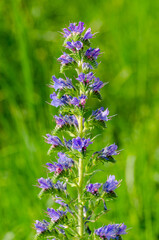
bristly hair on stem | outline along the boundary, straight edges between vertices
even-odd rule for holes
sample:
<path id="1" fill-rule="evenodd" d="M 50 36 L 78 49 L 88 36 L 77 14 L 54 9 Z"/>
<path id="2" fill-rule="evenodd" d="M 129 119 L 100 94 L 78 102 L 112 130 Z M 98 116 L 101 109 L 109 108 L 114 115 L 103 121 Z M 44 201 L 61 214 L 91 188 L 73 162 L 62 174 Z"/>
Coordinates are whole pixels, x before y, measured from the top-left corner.
<path id="1" fill-rule="evenodd" d="M 41 198 L 46 195 L 52 197 L 52 208 L 47 208 L 46 215 L 47 220 L 36 220 L 35 224 L 36 234 L 35 239 L 44 239 L 59 240 L 63 239 L 80 240 L 89 239 L 87 240 L 100 239 L 110 240 L 114 239 L 118 240 L 122 239 L 122 235 L 126 234 L 126 225 L 122 224 L 109 224 L 96 229 L 89 224 L 95 222 L 109 211 L 105 203 L 117 197 L 116 190 L 120 185 L 121 180 L 116 180 L 114 175 L 108 176 L 104 183 L 95 183 L 91 182 L 92 176 L 98 172 L 98 166 L 100 162 L 115 163 L 114 156 L 119 155 L 118 147 L 115 143 L 105 146 L 97 152 L 92 152 L 91 147 L 95 140 L 94 129 L 99 128 L 105 129 L 107 122 L 111 120 L 108 108 L 93 109 L 88 103 L 91 98 L 96 98 L 99 102 L 102 98 L 100 91 L 105 85 L 99 78 L 95 76 L 93 70 L 98 67 L 98 58 L 101 53 L 99 48 L 92 48 L 90 40 L 95 36 L 89 27 L 86 31 L 83 22 L 71 23 L 68 28 L 64 28 L 62 34 L 64 38 L 63 48 L 64 48 L 63 54 L 57 59 L 60 64 L 60 73 L 58 77 L 54 75 L 49 87 L 55 89 L 50 96 L 50 105 L 57 108 L 57 113 L 54 117 L 56 124 L 55 129 L 50 133 L 46 134 L 45 139 L 46 143 L 50 145 L 48 152 L 50 156 L 50 162 L 46 164 L 49 176 L 48 178 L 39 177 L 37 186 L 41 189 L 39 196 Z M 67 72 L 74 70 L 76 74 L 74 76 L 74 81 L 67 77 Z M 101 212 L 101 205 L 103 209 Z"/>

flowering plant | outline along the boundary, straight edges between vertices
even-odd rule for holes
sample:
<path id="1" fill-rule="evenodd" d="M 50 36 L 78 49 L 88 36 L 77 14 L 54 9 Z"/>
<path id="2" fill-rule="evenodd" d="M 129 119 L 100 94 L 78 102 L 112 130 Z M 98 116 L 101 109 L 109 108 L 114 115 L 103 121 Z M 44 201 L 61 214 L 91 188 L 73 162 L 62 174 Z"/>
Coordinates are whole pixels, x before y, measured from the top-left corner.
<path id="1" fill-rule="evenodd" d="M 105 84 L 99 78 L 95 77 L 93 70 L 98 66 L 97 59 L 100 54 L 100 49 L 91 47 L 90 39 L 95 35 L 91 33 L 90 27 L 83 35 L 85 29 L 83 21 L 77 24 L 71 23 L 68 28 L 63 28 L 64 46 L 69 53 L 64 52 L 58 59 L 61 64 L 60 72 L 64 74 L 67 70 L 74 69 L 77 74 L 73 82 L 69 77 L 62 78 L 52 77 L 52 82 L 49 86 L 55 90 L 50 96 L 51 100 L 50 104 L 58 109 L 59 115 L 54 116 L 56 126 L 52 133 L 46 135 L 45 139 L 47 143 L 51 145 L 48 152 L 53 160 L 46 164 L 50 177 L 38 179 L 38 187 L 42 189 L 39 194 L 40 198 L 47 194 L 52 196 L 54 208 L 48 208 L 47 213 L 49 220 L 36 221 L 35 226 L 37 233 L 34 239 L 91 239 L 103 239 L 107 240 L 114 239 L 122 239 L 122 235 L 127 233 L 125 232 L 126 226 L 123 224 L 110 224 L 97 229 L 92 229 L 89 225 L 89 223 L 97 221 L 98 218 L 107 212 L 106 201 L 117 197 L 115 192 L 116 188 L 120 186 L 120 181 L 116 180 L 114 175 L 109 176 L 104 184 L 100 183 L 91 183 L 92 176 L 98 171 L 96 169 L 99 162 L 110 162 L 114 163 L 115 161 L 113 156 L 119 153 L 117 145 L 113 144 L 105 147 L 101 150 L 93 153 L 90 148 L 94 141 L 93 130 L 96 127 L 106 128 L 106 122 L 110 120 L 109 110 L 102 107 L 96 110 L 92 110 L 87 104 L 88 100 L 94 97 L 101 100 L 100 90 Z M 99 212 L 98 209 L 100 205 L 104 209 Z M 56 162 L 54 159 L 56 153 L 58 157 Z M 66 137 L 62 137 L 64 133 Z"/>

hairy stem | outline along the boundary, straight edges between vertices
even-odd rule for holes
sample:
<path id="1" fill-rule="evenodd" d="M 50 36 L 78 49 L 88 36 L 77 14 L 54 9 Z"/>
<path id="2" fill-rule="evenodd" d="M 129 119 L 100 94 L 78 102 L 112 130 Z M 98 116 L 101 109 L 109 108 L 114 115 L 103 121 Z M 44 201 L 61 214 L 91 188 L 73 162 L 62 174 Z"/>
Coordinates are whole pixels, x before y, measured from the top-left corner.
<path id="1" fill-rule="evenodd" d="M 79 184 L 78 193 L 78 232 L 80 236 L 80 240 L 81 238 L 82 240 L 84 227 L 83 218 L 83 205 L 82 198 L 83 182 L 83 174 L 84 176 L 83 172 L 84 168 L 83 170 L 83 162 L 82 153 L 81 156 L 79 159 L 79 163 L 78 174 L 79 179 L 78 186 Z M 81 116 L 79 116 L 79 135 L 82 139 L 83 131 L 83 117 Z"/>

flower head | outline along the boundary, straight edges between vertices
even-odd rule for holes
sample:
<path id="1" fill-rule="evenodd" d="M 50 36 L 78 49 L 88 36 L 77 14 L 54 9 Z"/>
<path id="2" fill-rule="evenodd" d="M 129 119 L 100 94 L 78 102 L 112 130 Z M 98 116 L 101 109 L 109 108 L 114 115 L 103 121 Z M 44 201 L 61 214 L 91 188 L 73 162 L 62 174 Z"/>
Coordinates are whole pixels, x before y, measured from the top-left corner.
<path id="1" fill-rule="evenodd" d="M 57 95 L 54 91 L 54 93 L 50 95 L 51 100 L 52 98 L 51 105 L 57 107 L 64 105 L 63 104 L 63 102 L 61 101 L 62 100 L 57 98 Z"/>
<path id="2" fill-rule="evenodd" d="M 52 98 L 51 105 L 57 107 L 67 104 L 69 104 L 72 98 L 72 97 L 68 95 L 64 95 L 60 98 L 62 99 L 57 98 L 57 96 L 55 92 L 54 93 L 50 95 L 51 100 Z"/>
<path id="3" fill-rule="evenodd" d="M 94 92 L 99 92 L 100 90 L 104 85 L 105 84 L 101 81 L 100 80 L 99 78 L 94 78 L 94 81 L 90 86 Z"/>
<path id="4" fill-rule="evenodd" d="M 81 101 L 77 98 L 75 97 L 74 96 L 70 102 L 71 104 L 75 106 L 79 106 L 80 102 Z"/>
<path id="5" fill-rule="evenodd" d="M 86 187 L 88 193 L 89 192 L 93 194 L 93 195 L 98 193 L 98 189 L 102 186 L 101 185 L 100 183 L 90 184 L 92 183 L 88 184 Z"/>
<path id="6" fill-rule="evenodd" d="M 104 112 L 104 108 L 102 106 L 99 110 L 98 108 L 97 110 L 92 112 L 92 114 L 96 120 L 104 121 L 108 121 L 109 120 L 107 116 L 109 115 L 109 112 L 108 107 Z"/>
<path id="7" fill-rule="evenodd" d="M 65 118 L 64 116 L 66 123 L 67 121 L 67 124 L 76 126 L 77 127 L 78 126 L 78 122 L 76 117 L 74 115 L 70 115 L 69 117 L 69 115 L 65 115 Z"/>
<path id="8" fill-rule="evenodd" d="M 71 158 L 67 157 L 65 153 L 59 152 L 58 154 L 59 160 L 58 158 L 58 163 L 62 165 L 65 169 L 71 168 L 73 166 L 74 162 Z"/>
<path id="9" fill-rule="evenodd" d="M 61 127 L 66 124 L 66 122 L 63 116 L 61 114 L 58 116 L 55 115 L 54 117 L 56 121 L 57 126 Z"/>
<path id="10" fill-rule="evenodd" d="M 67 48 L 73 50 L 71 51 L 76 51 L 77 49 L 77 51 L 81 50 L 82 46 L 83 48 L 83 43 L 80 41 L 76 41 L 75 43 L 72 39 L 71 43 L 69 40 L 66 44 L 67 44 L 66 47 Z"/>
<path id="11" fill-rule="evenodd" d="M 94 34 L 91 33 L 91 28 L 87 28 L 89 29 L 85 32 L 83 39 L 83 40 L 87 40 L 92 38 Z"/>
<path id="12" fill-rule="evenodd" d="M 94 74 L 91 72 L 87 74 L 81 73 L 77 76 L 79 77 L 75 79 L 78 80 L 78 81 L 84 83 L 82 84 L 87 84 L 94 79 Z"/>
<path id="13" fill-rule="evenodd" d="M 57 203 L 63 207 L 68 207 L 68 205 L 63 201 L 64 200 L 58 197 L 56 197 L 55 203 Z"/>
<path id="14" fill-rule="evenodd" d="M 60 61 L 62 65 L 66 65 L 73 62 L 74 61 L 72 57 L 71 57 L 67 54 L 64 52 L 63 51 L 63 55 L 61 55 L 58 59 L 58 61 Z"/>
<path id="15" fill-rule="evenodd" d="M 110 175 L 106 182 L 106 183 L 103 184 L 103 191 L 108 192 L 106 193 L 112 192 L 118 187 L 120 182 L 119 183 L 116 179 L 115 181 L 115 176 L 114 175 Z"/>
<path id="16" fill-rule="evenodd" d="M 69 102 L 75 106 L 78 106 L 79 108 L 80 105 L 84 107 L 86 102 L 87 96 L 86 97 L 83 93 L 79 98 L 73 97 L 71 101 Z"/>
<path id="17" fill-rule="evenodd" d="M 47 230 L 49 225 L 49 222 L 48 222 L 44 220 L 40 222 L 41 221 L 36 220 L 35 226 L 37 233 L 41 233 Z"/>
<path id="18" fill-rule="evenodd" d="M 54 183 L 54 187 L 55 189 L 64 191 L 68 188 L 67 187 L 66 183 L 64 183 L 58 180 L 56 183 L 55 185 Z"/>
<path id="19" fill-rule="evenodd" d="M 100 158 L 103 158 L 107 160 L 109 160 L 113 155 L 117 155 L 119 153 L 117 152 L 116 151 L 118 147 L 119 146 L 115 145 L 115 143 L 111 145 L 102 149 L 103 150 L 94 153 L 93 156 L 94 154 L 98 154 L 99 159 Z"/>
<path id="20" fill-rule="evenodd" d="M 109 240 L 112 239 L 118 239 L 119 236 L 123 234 L 126 234 L 125 229 L 126 229 L 126 225 L 122 224 L 109 224 L 109 225 L 99 228 L 95 230 L 95 234 L 97 235 L 101 238 Z"/>
<path id="21" fill-rule="evenodd" d="M 72 140 L 68 140 L 68 142 L 64 137 L 65 146 L 69 149 L 72 147 Z"/>
<path id="22" fill-rule="evenodd" d="M 56 123 L 58 127 L 61 127 L 65 125 L 69 125 L 72 126 L 70 125 L 78 126 L 78 122 L 75 116 L 73 115 L 69 115 L 71 116 L 67 115 L 63 116 L 64 115 L 59 114 L 59 116 L 56 116 L 55 114 L 54 118 L 56 119 Z"/>
<path id="23" fill-rule="evenodd" d="M 96 60 L 98 56 L 100 53 L 100 49 L 98 48 L 91 48 L 90 46 L 89 50 L 88 48 L 85 54 L 86 57 L 91 60 Z"/>
<path id="24" fill-rule="evenodd" d="M 47 167 L 48 168 L 50 172 L 55 172 L 55 174 L 60 174 L 64 169 L 62 165 L 56 162 L 52 163 L 54 164 L 50 163 L 46 163 Z"/>
<path id="25" fill-rule="evenodd" d="M 93 66 L 92 68 L 91 64 L 84 62 L 82 65 L 83 70 L 86 71 L 90 71 L 88 70 L 93 69 Z"/>
<path id="26" fill-rule="evenodd" d="M 69 88 L 69 89 L 73 88 L 72 81 L 72 80 L 66 77 L 66 82 L 64 79 L 60 78 L 59 79 L 54 76 L 52 77 L 54 84 L 55 85 L 50 85 L 50 87 L 54 88 L 56 92 L 58 89 L 61 90 L 65 88 Z"/>
<path id="27" fill-rule="evenodd" d="M 72 141 L 72 148 L 78 150 L 80 153 L 82 150 L 86 150 L 86 149 L 89 145 L 93 143 L 94 142 L 91 142 L 90 138 L 88 139 L 77 137 L 78 138 L 74 138 Z"/>
<path id="28" fill-rule="evenodd" d="M 53 188 L 53 184 L 50 178 L 45 179 L 41 177 L 42 178 L 38 179 L 38 183 L 41 184 L 37 187 L 44 189 L 45 190 L 52 188 Z"/>
<path id="29" fill-rule="evenodd" d="M 86 103 L 87 95 L 86 97 L 83 93 L 79 98 L 80 100 L 80 104 L 84 107 Z"/>
<path id="30" fill-rule="evenodd" d="M 65 38 L 73 36 L 73 35 L 80 34 L 84 31 L 85 27 L 84 28 L 84 23 L 80 21 L 76 27 L 76 23 L 70 23 L 69 27 L 67 28 L 69 29 L 65 28 L 62 30 L 64 31 L 63 35 Z"/>
<path id="31" fill-rule="evenodd" d="M 51 219 L 51 221 L 56 222 L 62 217 L 66 214 L 66 212 L 58 210 L 56 211 L 52 208 L 47 208 L 48 214 Z"/>
<path id="32" fill-rule="evenodd" d="M 61 141 L 57 136 L 53 136 L 49 134 L 48 135 L 47 133 L 45 138 L 47 143 L 52 145 L 53 149 L 54 148 L 58 146 L 63 146 L 62 142 Z"/>
<path id="33" fill-rule="evenodd" d="M 103 149 L 104 151 L 102 152 L 108 156 L 117 155 L 116 149 L 117 150 L 118 147 L 115 143 Z"/>

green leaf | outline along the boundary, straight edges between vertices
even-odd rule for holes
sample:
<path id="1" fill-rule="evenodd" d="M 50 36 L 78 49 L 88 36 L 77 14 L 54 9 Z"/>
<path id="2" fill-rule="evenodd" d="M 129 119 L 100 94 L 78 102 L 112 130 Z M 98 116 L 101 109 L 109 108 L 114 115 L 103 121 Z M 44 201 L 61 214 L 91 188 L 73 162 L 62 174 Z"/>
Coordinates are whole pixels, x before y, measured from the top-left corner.
<path id="1" fill-rule="evenodd" d="M 95 59 L 88 59 L 85 55 L 84 59 L 84 63 L 85 62 L 89 64 L 95 69 L 97 68 L 98 64 Z"/>
<path id="2" fill-rule="evenodd" d="M 71 53 L 70 56 L 77 62 L 81 61 L 81 54 L 78 52 L 74 53 Z"/>
<path id="3" fill-rule="evenodd" d="M 92 91 L 91 94 L 93 98 L 97 98 L 98 100 L 102 100 L 102 98 L 101 94 L 97 91 Z"/>
<path id="4" fill-rule="evenodd" d="M 40 233 L 37 233 L 34 239 L 35 240 L 43 239 L 49 237 L 49 236 L 54 237 L 58 236 L 57 235 L 56 232 L 57 231 L 51 232 L 48 230 L 45 231 Z"/>
<path id="5" fill-rule="evenodd" d="M 83 42 L 83 46 L 87 48 L 91 46 L 91 44 L 89 40 L 88 39 L 83 41 L 81 42 Z"/>
<path id="6" fill-rule="evenodd" d="M 117 161 L 111 156 L 106 157 L 108 158 L 104 158 L 99 156 L 98 155 L 97 160 L 100 160 L 106 162 L 110 162 L 115 163 Z"/>
<path id="7" fill-rule="evenodd" d="M 77 63 L 75 62 L 71 62 L 73 63 L 65 64 L 61 64 L 60 71 L 60 73 L 64 73 L 64 72 L 76 67 L 77 65 Z"/>
<path id="8" fill-rule="evenodd" d="M 93 121 L 93 125 L 94 125 L 103 129 L 107 127 L 105 121 L 102 121 L 94 119 Z"/>

